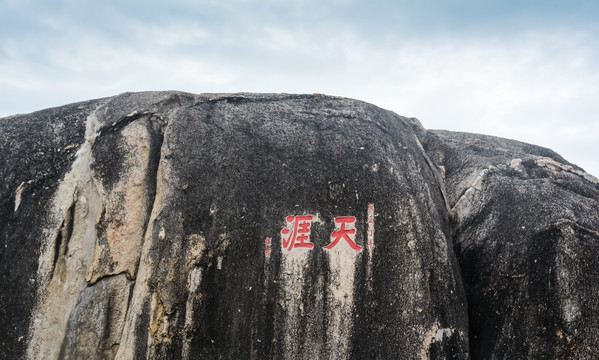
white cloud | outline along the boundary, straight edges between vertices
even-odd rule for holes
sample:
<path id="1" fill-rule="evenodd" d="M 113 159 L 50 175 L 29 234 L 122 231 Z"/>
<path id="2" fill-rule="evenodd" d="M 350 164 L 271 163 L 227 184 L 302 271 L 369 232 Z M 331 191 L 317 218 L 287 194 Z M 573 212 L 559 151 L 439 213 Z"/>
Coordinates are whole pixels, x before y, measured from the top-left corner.
<path id="1" fill-rule="evenodd" d="M 362 99 L 405 115 L 419 117 L 426 127 L 484 133 L 516 139 L 552 148 L 573 162 L 583 166 L 591 173 L 599 174 L 599 168 L 593 154 L 599 153 L 599 142 L 596 138 L 599 126 L 599 71 L 596 67 L 599 47 L 596 40 L 580 33 L 560 30 L 552 33 L 529 33 L 517 39 L 500 39 L 490 42 L 482 38 L 474 38 L 468 41 L 452 39 L 430 39 L 426 41 L 407 42 L 393 48 L 366 47 L 360 38 L 354 39 L 350 36 L 340 36 L 315 50 L 321 58 L 333 59 L 334 66 L 318 81 L 314 78 L 324 73 L 316 71 L 316 76 L 308 74 L 299 82 L 304 89 L 310 81 L 326 88 L 313 90 Z M 328 47 L 333 42 L 336 46 Z"/>
<path id="2" fill-rule="evenodd" d="M 199 26 L 197 24 L 183 23 L 168 24 L 167 26 L 159 26 L 155 24 L 145 24 L 137 22 L 133 22 L 126 27 L 131 33 L 130 35 L 135 43 L 141 46 L 151 44 L 151 46 L 171 48 L 182 46 L 196 46 L 208 40 L 212 35 L 210 31 Z"/>
<path id="3" fill-rule="evenodd" d="M 37 20 L 49 33 L 40 35 L 0 34 L 0 112 L 0 116 L 130 91 L 174 89 L 193 92 L 261 91 L 266 92 L 321 92 L 364 100 L 404 115 L 418 117 L 426 127 L 484 133 L 517 139 L 550 147 L 599 176 L 599 164 L 591 156 L 598 153 L 599 114 L 599 40 L 592 36 L 595 32 L 567 28 L 537 29 L 494 36 L 472 34 L 456 37 L 451 34 L 402 37 L 402 33 L 371 33 L 349 21 L 326 17 L 327 10 L 308 2 L 295 4 L 291 13 L 302 14 L 314 7 L 308 22 L 286 23 L 277 17 L 252 13 L 253 3 L 242 1 L 234 5 L 215 3 L 209 6 L 223 8 L 231 22 L 220 23 L 221 18 L 193 22 L 189 20 L 156 22 L 115 15 L 112 26 L 100 28 L 48 15 L 39 15 Z M 273 0 L 263 5 L 276 8 L 285 4 Z"/>

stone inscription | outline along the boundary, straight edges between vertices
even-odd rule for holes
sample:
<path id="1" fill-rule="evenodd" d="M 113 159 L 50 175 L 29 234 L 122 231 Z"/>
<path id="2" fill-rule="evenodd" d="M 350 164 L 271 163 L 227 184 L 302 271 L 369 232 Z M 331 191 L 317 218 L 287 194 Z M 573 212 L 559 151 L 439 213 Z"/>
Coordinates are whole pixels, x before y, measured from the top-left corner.
<path id="1" fill-rule="evenodd" d="M 287 226 L 281 231 L 282 239 L 282 247 L 290 251 L 294 248 L 313 248 L 314 244 L 310 242 L 310 231 L 313 219 L 313 215 L 306 215 L 302 216 L 289 216 L 286 218 Z"/>
<path id="2" fill-rule="evenodd" d="M 265 256 L 266 258 L 270 258 L 271 254 L 272 239 L 271 237 L 267 237 L 265 241 Z"/>
<path id="3" fill-rule="evenodd" d="M 317 221 L 316 216 L 312 215 L 291 215 L 286 217 L 286 225 L 281 231 L 281 243 L 283 251 L 290 252 L 298 248 L 313 249 L 315 245 L 312 241 L 311 236 L 311 231 L 314 221 Z M 364 249 L 355 242 L 356 234 L 356 217 L 352 216 L 334 217 L 334 223 L 335 227 L 330 237 L 330 243 L 322 248 L 326 250 L 331 250 L 338 246 L 347 246 L 358 253 Z M 374 248 L 374 204 L 369 204 L 367 215 L 367 244 L 364 245 L 369 249 Z M 272 237 L 267 237 L 265 241 L 265 257 L 270 258 L 272 250 Z"/>
<path id="4" fill-rule="evenodd" d="M 367 212 L 368 218 L 368 223 L 367 240 L 368 242 L 367 247 L 370 249 L 374 248 L 374 204 L 369 204 L 368 209 L 368 214 Z"/>
<path id="5" fill-rule="evenodd" d="M 323 249 L 329 250 L 333 249 L 339 243 L 341 239 L 345 240 L 352 249 L 356 251 L 360 251 L 363 249 L 354 243 L 356 230 L 355 227 L 356 218 L 351 216 L 346 217 L 338 217 L 334 219 L 336 227 L 336 231 L 333 232 L 331 236 L 331 243 Z"/>

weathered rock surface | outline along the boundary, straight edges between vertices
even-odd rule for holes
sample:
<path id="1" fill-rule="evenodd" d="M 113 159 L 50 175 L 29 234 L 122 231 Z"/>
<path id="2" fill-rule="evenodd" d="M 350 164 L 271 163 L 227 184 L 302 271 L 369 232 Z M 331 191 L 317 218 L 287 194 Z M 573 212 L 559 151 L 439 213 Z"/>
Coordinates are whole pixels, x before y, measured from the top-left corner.
<path id="1" fill-rule="evenodd" d="M 0 357 L 40 359 L 176 359 L 180 358 L 317 359 L 450 359 L 595 358 L 599 356 L 599 181 L 549 150 L 509 140 L 479 135 L 424 130 L 419 122 L 355 100 L 317 95 L 199 95 L 171 92 L 129 94 L 0 119 L 0 173 L 4 180 L 0 188 Z"/>
<path id="2" fill-rule="evenodd" d="M 423 142 L 428 154 L 438 166 L 444 166 L 447 197 L 452 209 L 452 235 L 468 295 L 471 357 L 476 358 L 534 359 L 592 359 L 599 358 L 599 252 L 599 181 L 549 150 L 514 141 L 479 135 L 429 131 Z"/>

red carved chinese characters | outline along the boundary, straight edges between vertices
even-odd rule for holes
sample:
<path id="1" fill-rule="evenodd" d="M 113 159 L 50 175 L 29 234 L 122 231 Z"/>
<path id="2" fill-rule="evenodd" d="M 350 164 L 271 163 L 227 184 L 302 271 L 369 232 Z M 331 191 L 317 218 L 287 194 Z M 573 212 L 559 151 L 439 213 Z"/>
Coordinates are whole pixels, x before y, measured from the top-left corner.
<path id="1" fill-rule="evenodd" d="M 310 241 L 312 222 L 319 222 L 318 215 L 292 215 L 286 217 L 286 226 L 281 230 L 282 247 L 288 251 L 298 248 L 313 249 L 315 244 Z M 331 250 L 338 246 L 342 239 L 352 250 L 359 252 L 363 248 L 356 244 L 356 219 L 354 216 L 334 217 L 335 229 L 330 236 L 330 244 L 322 248 L 326 250 Z M 363 246 L 371 250 L 375 247 L 374 243 L 375 221 L 374 204 L 369 204 L 367 214 L 367 223 L 365 244 Z M 271 255 L 271 250 L 272 238 L 266 238 L 265 245 L 265 255 L 268 259 Z"/>
<path id="2" fill-rule="evenodd" d="M 367 247 L 370 249 L 374 248 L 374 204 L 369 204 L 368 209 L 368 226 L 367 235 L 368 243 Z"/>
<path id="3" fill-rule="evenodd" d="M 306 215 L 302 216 L 288 216 L 286 219 L 288 226 L 281 231 L 282 237 L 282 243 L 283 247 L 290 251 L 294 248 L 306 248 L 310 249 L 314 247 L 314 244 L 310 242 L 310 234 L 313 217 L 312 215 Z"/>
<path id="4" fill-rule="evenodd" d="M 265 248 L 266 246 L 265 252 L 265 256 L 270 259 L 271 253 L 272 238 L 268 237 L 267 237 L 265 241 Z"/>
<path id="5" fill-rule="evenodd" d="M 351 216 L 347 217 L 337 217 L 334 221 L 336 225 L 336 231 L 333 232 L 331 236 L 332 243 L 329 245 L 324 247 L 324 249 L 329 250 L 333 249 L 339 243 L 341 239 L 345 240 L 352 249 L 356 251 L 360 251 L 363 249 L 359 246 L 354 243 L 356 231 L 355 226 L 356 218 Z"/>

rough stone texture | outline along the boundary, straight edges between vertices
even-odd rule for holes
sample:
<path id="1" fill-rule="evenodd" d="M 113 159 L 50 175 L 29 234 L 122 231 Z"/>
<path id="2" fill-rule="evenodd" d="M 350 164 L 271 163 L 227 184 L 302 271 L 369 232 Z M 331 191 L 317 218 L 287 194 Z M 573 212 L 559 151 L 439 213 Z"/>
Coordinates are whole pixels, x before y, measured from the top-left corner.
<path id="1" fill-rule="evenodd" d="M 454 244 L 459 258 L 468 296 L 471 357 L 476 358 L 537 359 L 594 359 L 599 357 L 599 246 L 599 181 L 550 150 L 514 141 L 487 136 L 439 131 L 428 131 L 423 142 L 427 153 L 437 165 L 444 168 L 447 197 L 452 209 Z"/>
<path id="2" fill-rule="evenodd" d="M 127 280 L 125 273 L 105 278 L 95 284 L 89 286 L 84 289 L 75 307 L 70 314 L 65 337 L 62 343 L 59 358 L 64 359 L 76 359 L 95 358 L 99 359 L 114 358 L 119 345 L 128 305 L 128 299 L 131 287 L 131 281 Z"/>
<path id="3" fill-rule="evenodd" d="M 84 139 L 86 118 L 101 101 L 91 101 L 86 103 L 74 104 L 25 115 L 14 116 L 0 119 L 0 177 L 2 181 L 0 185 L 0 325 L 0 358 L 17 358 L 24 352 L 28 338 L 28 332 L 32 311 L 35 306 L 38 290 L 46 284 L 39 283 L 36 274 L 40 254 L 45 246 L 46 229 L 54 226 L 48 216 L 50 203 L 62 179 L 73 163 L 77 151 Z"/>
<path id="4" fill-rule="evenodd" d="M 252 359 L 389 359 L 596 358 L 598 354 L 599 269 L 599 185 L 596 179 L 549 150 L 508 140 L 478 135 L 425 130 L 416 118 L 405 118 L 363 102 L 320 95 L 194 94 L 162 92 L 134 93 L 0 119 L 0 172 L 5 180 L 0 187 L 0 358 L 131 359 L 247 358 Z M 298 247 L 285 246 L 290 235 L 306 235 L 308 223 L 300 217 L 311 216 L 309 237 Z"/>

